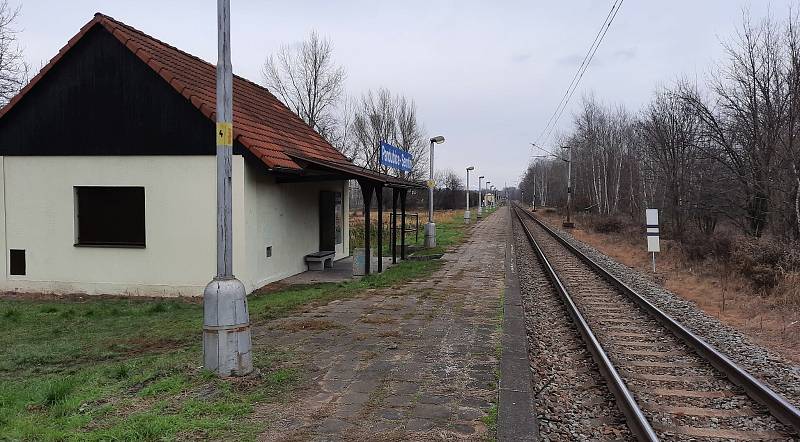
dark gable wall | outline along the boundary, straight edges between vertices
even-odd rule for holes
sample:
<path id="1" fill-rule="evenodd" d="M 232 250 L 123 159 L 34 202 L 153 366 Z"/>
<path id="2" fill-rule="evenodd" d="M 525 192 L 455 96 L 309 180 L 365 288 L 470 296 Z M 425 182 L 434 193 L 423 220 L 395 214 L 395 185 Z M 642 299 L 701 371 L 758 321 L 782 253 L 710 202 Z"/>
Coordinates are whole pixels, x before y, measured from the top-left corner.
<path id="1" fill-rule="evenodd" d="M 215 154 L 214 123 L 204 116 L 173 88 L 101 26 L 94 26 L 0 121 L 0 155 L 102 155 Z"/>

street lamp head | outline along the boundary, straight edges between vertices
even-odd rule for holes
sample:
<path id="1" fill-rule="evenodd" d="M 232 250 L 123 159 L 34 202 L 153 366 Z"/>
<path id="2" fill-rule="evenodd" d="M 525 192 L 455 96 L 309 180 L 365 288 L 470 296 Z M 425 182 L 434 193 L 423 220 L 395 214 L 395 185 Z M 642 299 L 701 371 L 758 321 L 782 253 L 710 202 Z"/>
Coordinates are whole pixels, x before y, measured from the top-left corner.
<path id="1" fill-rule="evenodd" d="M 444 142 L 445 140 L 446 139 L 442 136 L 435 136 L 430 139 L 430 142 L 433 143 L 440 144 Z"/>
<path id="2" fill-rule="evenodd" d="M 479 179 L 481 179 L 485 178 L 485 176 L 479 176 Z"/>
<path id="3" fill-rule="evenodd" d="M 474 170 L 474 166 L 470 166 L 465 169 L 469 171 Z"/>

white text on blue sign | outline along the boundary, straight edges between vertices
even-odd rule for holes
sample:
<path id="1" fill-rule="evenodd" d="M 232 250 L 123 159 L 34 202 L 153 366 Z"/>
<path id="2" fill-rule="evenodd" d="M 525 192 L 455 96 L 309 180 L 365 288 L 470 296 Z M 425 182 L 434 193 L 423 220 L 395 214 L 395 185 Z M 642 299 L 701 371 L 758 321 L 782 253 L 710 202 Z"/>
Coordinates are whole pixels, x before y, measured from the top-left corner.
<path id="1" fill-rule="evenodd" d="M 386 143 L 381 142 L 380 160 L 380 164 L 387 167 L 406 172 L 410 172 L 412 168 L 412 155 L 409 153 L 401 149 Z"/>

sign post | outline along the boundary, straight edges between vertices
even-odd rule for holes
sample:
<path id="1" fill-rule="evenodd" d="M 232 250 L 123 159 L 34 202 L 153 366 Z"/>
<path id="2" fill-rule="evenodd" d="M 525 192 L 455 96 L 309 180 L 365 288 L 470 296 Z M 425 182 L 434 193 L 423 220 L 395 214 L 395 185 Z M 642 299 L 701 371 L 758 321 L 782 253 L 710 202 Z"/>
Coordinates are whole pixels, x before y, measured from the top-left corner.
<path id="1" fill-rule="evenodd" d="M 646 209 L 646 226 L 647 244 L 648 252 L 651 252 L 652 256 L 652 261 L 653 273 L 656 273 L 655 253 L 660 251 L 659 221 L 658 220 L 658 209 Z"/>

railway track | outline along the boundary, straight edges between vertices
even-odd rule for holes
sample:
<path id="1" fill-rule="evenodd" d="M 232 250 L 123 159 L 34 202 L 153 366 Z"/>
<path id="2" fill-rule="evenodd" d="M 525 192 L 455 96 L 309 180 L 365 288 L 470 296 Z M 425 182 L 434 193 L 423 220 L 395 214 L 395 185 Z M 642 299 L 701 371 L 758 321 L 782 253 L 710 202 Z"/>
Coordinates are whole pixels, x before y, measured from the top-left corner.
<path id="1" fill-rule="evenodd" d="M 788 402 L 640 296 L 523 209 L 515 206 L 514 211 L 527 238 L 604 378 L 633 435 L 640 440 L 800 440 L 800 411 Z"/>

